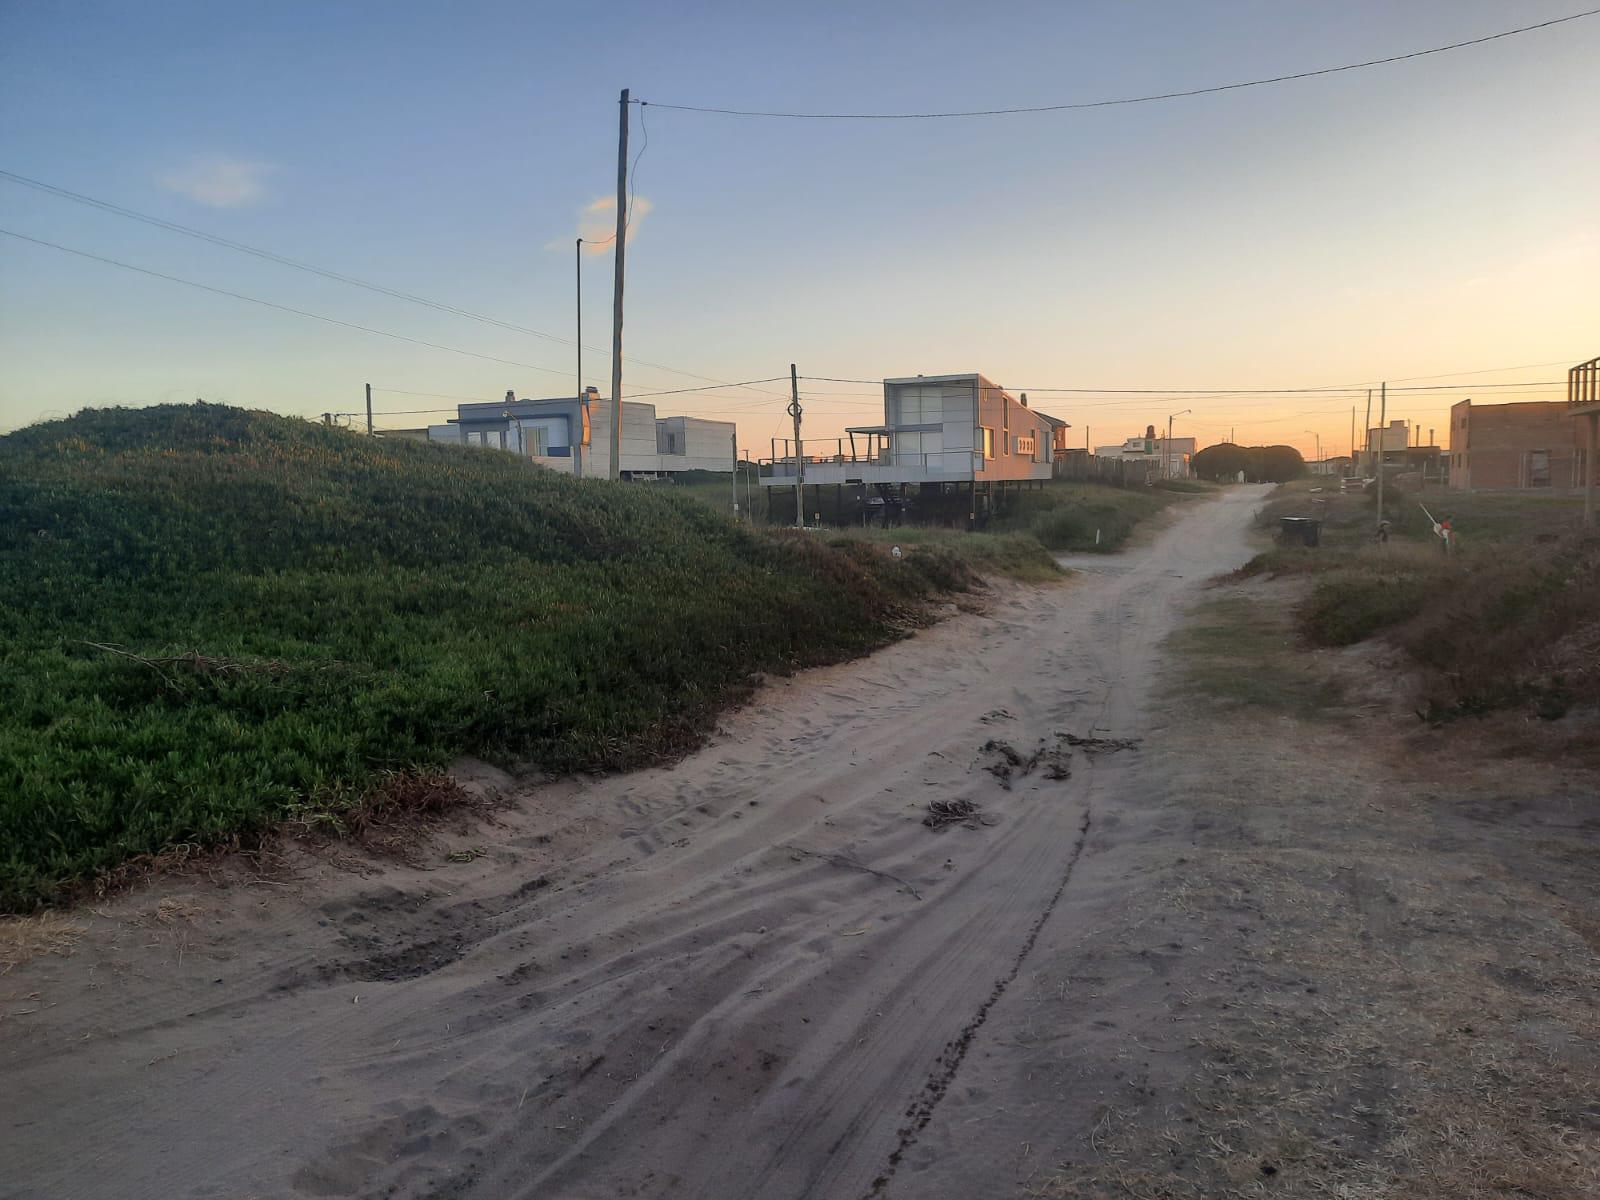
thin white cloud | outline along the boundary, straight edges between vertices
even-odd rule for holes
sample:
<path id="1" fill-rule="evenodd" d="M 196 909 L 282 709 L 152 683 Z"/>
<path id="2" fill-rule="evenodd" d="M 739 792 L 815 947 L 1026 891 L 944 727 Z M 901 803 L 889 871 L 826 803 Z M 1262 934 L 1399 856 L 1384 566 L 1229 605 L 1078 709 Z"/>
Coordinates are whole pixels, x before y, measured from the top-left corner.
<path id="1" fill-rule="evenodd" d="M 606 196 L 595 199 L 579 211 L 576 235 L 584 240 L 583 254 L 596 256 L 609 253 L 615 230 L 616 201 L 614 197 Z M 634 195 L 627 230 L 627 240 L 631 245 L 645 217 L 653 210 L 653 203 L 646 197 Z M 559 240 L 548 243 L 546 248 L 552 250 L 568 250 L 572 245 L 572 240 Z"/>
<path id="2" fill-rule="evenodd" d="M 168 172 L 159 177 L 159 182 L 165 187 L 205 206 L 219 208 L 236 208 L 256 203 L 265 196 L 265 179 L 274 169 L 271 165 L 247 160 L 222 157 L 213 157 L 196 161 L 182 168 Z"/>

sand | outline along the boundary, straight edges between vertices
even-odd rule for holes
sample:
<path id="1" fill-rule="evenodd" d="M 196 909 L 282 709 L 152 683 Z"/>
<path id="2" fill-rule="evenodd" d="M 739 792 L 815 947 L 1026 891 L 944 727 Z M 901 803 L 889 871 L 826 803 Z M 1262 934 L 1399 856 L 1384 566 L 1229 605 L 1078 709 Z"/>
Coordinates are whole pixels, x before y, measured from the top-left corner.
<path id="1" fill-rule="evenodd" d="M 1125 903 L 1114 884 L 1181 841 L 1140 803 L 1142 749 L 1093 742 L 1151 734 L 1151 686 L 1165 636 L 1206 579 L 1248 558 L 1247 524 L 1265 489 L 1240 488 L 1192 505 L 1124 555 L 1074 559 L 1082 574 L 1061 587 L 998 589 L 983 614 L 959 616 L 867 659 L 771 683 L 700 752 L 674 766 L 619 776 L 529 786 L 482 766 L 462 768 L 470 783 L 510 798 L 496 821 L 447 838 L 415 866 L 306 859 L 287 878 L 166 881 L 73 917 L 84 929 L 70 955 L 40 954 L 0 977 L 0 1019 L 0 1195 L 22 1198 L 269 1197 L 833 1197 L 1015 1194 L 1011 1183 L 974 1193 L 971 1170 L 991 1158 L 949 1132 L 947 1113 L 983 1088 L 971 1055 L 1037 948 Z M 933 800 L 978 804 L 972 825 L 925 826 Z M 965 1170 L 941 1169 L 939 1147 L 960 1144 Z M 1130 985 L 1151 975 L 1137 960 L 1121 964 Z"/>

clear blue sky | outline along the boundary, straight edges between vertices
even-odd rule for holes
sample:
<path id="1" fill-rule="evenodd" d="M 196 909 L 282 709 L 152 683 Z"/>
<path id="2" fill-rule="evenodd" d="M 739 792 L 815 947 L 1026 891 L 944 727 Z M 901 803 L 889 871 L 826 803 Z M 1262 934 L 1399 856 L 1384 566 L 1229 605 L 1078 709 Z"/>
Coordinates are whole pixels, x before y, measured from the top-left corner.
<path id="1" fill-rule="evenodd" d="M 801 372 L 855 377 L 978 370 L 1011 387 L 1268 387 L 1351 383 L 1573 360 L 1600 353 L 1599 17 L 1415 62 L 1196 99 L 1076 112 L 945 122 L 762 121 L 651 109 L 637 192 L 650 203 L 629 246 L 628 353 L 728 381 Z M 573 240 L 584 208 L 613 190 L 617 90 L 662 102 L 779 109 L 918 110 L 1045 104 L 1213 85 L 1416 50 L 1581 10 L 1583 0 L 1348 0 L 1338 3 L 1124 0 L 1026 4 L 908 3 L 530 5 L 526 3 L 109 3 L 0 0 L 0 167 L 376 282 L 570 338 Z M 390 389 L 484 397 L 571 392 L 572 348 L 429 311 L 160 231 L 0 180 L 0 227 L 356 323 L 554 369 L 504 366 L 346 331 L 0 237 L 0 430 L 93 404 L 213 399 L 301 414 L 357 409 L 370 380 L 383 410 L 447 404 Z M 1183 406 L 1203 444 L 1235 427 L 1248 440 L 1347 441 L 1349 400 L 1039 398 L 1036 402 L 1111 442 Z M 658 400 L 661 410 L 737 416 L 743 444 L 763 448 L 780 422 L 780 400 L 747 390 Z M 816 384 L 810 410 L 817 435 L 875 415 L 872 388 Z M 609 345 L 610 257 L 586 260 L 585 342 Z M 634 364 L 626 391 L 693 385 L 689 377 Z M 1452 396 L 1403 401 L 1391 413 L 1438 425 Z M 606 356 L 591 354 L 585 382 L 609 388 Z M 1561 378 L 1554 366 L 1467 379 Z M 388 425 L 427 423 L 425 415 L 380 417 Z"/>

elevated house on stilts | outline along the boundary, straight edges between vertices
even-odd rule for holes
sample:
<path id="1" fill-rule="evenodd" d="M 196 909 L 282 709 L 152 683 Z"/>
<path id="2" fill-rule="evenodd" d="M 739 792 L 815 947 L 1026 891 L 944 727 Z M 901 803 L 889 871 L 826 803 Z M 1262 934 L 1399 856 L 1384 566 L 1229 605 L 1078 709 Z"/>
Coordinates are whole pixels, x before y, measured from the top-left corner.
<path id="1" fill-rule="evenodd" d="M 1016 397 L 977 373 L 885 379 L 883 424 L 848 428 L 843 439 L 803 440 L 799 450 L 787 439 L 773 439 L 770 455 L 759 463 L 761 483 L 769 488 L 774 511 L 782 507 L 783 488 L 792 496 L 799 476 L 808 515 L 825 510 L 837 513 L 857 511 L 865 518 L 877 511 L 890 523 L 909 505 L 933 519 L 979 524 L 1014 491 L 1042 485 L 1053 476 L 1056 459 L 1064 450 L 1068 424 L 1030 407 L 1025 393 Z"/>

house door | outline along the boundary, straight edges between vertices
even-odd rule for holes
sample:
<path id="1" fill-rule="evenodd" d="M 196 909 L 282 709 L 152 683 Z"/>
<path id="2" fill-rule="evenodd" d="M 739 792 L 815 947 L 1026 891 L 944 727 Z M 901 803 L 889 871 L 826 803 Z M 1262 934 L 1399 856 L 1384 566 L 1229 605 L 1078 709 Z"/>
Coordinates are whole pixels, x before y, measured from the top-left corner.
<path id="1" fill-rule="evenodd" d="M 1550 468 L 1550 452 L 1546 450 L 1531 450 L 1528 456 L 1528 487 L 1551 487 Z"/>

